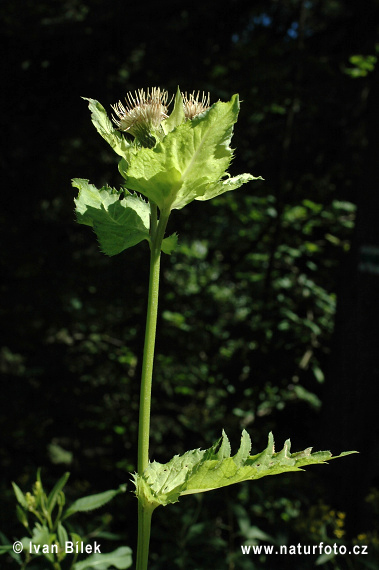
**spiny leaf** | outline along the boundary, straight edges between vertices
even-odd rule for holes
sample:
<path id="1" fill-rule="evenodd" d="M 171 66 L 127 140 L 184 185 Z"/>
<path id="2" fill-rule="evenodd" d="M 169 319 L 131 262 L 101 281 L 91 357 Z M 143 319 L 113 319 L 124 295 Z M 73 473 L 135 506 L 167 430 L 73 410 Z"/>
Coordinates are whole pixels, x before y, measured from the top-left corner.
<path id="1" fill-rule="evenodd" d="M 255 177 L 250 174 L 245 173 L 231 178 L 228 178 L 217 181 L 214 185 L 210 184 L 203 195 L 198 195 L 195 199 L 199 201 L 203 201 L 211 199 L 224 193 L 238 188 L 244 184 L 250 181 L 255 180 L 263 180 L 262 176 Z"/>
<path id="2" fill-rule="evenodd" d="M 222 439 L 221 437 L 219 448 L 217 452 L 217 458 L 221 461 L 226 458 L 230 456 L 231 452 L 231 448 L 229 440 L 224 430 L 222 432 Z M 211 448 L 211 455 L 213 452 L 213 448 Z"/>
<path id="3" fill-rule="evenodd" d="M 108 117 L 106 112 L 102 105 L 97 100 L 83 97 L 83 99 L 89 102 L 89 108 L 91 112 L 91 119 L 93 124 L 98 132 L 110 145 L 117 154 L 123 158 L 128 159 L 130 151 L 133 147 L 121 133 L 113 127 L 112 123 Z"/>
<path id="4" fill-rule="evenodd" d="M 77 220 L 79 223 L 91 226 L 97 235 L 101 249 L 106 254 L 110 256 L 116 255 L 126 249 L 135 245 L 144 240 L 150 240 L 149 231 L 149 223 L 150 209 L 148 204 L 140 197 L 127 192 L 125 197 L 121 199 L 120 193 L 116 190 L 105 186 L 99 190 L 86 179 L 73 179 L 72 185 L 79 189 L 79 195 L 75 200 Z"/>
<path id="5" fill-rule="evenodd" d="M 223 180 L 233 155 L 230 145 L 234 124 L 237 120 L 239 109 L 239 95 L 234 95 L 229 102 L 218 102 L 202 114 L 192 119 L 179 124 L 172 130 L 153 148 L 141 148 L 126 160 L 120 160 L 119 171 L 125 179 L 128 188 L 140 192 L 158 205 L 161 211 L 168 212 L 172 209 L 180 209 L 193 200 L 208 200 L 222 193 L 236 188 L 255 178 L 247 173 L 231 179 Z M 179 106 L 179 95 L 177 95 L 177 103 Z"/>
<path id="6" fill-rule="evenodd" d="M 159 505 L 166 505 L 177 501 L 181 495 L 203 492 L 248 480 L 258 479 L 268 475 L 273 475 L 293 471 L 301 471 L 304 466 L 314 464 L 322 464 L 331 459 L 348 455 L 356 452 L 345 452 L 337 456 L 332 456 L 330 451 L 311 453 L 311 448 L 292 454 L 290 452 L 290 440 L 286 441 L 283 448 L 280 452 L 275 452 L 273 436 L 270 432 L 266 449 L 257 455 L 249 456 L 251 445 L 250 437 L 244 429 L 241 438 L 241 445 L 236 455 L 231 456 L 230 445 L 225 432 L 217 443 L 208 450 L 191 450 L 180 456 L 175 456 L 168 464 L 161 464 L 155 461 L 151 463 L 142 475 L 134 474 L 134 480 L 137 497 L 142 503 L 154 508 Z"/>

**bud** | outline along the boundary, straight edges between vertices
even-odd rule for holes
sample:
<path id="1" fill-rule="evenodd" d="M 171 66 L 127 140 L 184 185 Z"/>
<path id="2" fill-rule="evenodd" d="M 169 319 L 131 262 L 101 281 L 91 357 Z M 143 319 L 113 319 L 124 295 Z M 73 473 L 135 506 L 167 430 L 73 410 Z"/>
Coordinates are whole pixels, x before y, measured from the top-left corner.
<path id="1" fill-rule="evenodd" d="M 28 510 L 32 512 L 36 509 L 37 505 L 37 502 L 35 496 L 34 496 L 29 492 L 28 491 L 25 495 L 25 498 L 27 505 Z"/>

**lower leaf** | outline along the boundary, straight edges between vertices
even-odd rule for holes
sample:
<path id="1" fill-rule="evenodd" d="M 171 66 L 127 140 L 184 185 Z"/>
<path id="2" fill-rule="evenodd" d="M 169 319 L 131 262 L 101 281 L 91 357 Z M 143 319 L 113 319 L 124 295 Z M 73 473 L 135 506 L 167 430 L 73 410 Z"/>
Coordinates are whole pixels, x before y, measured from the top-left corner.
<path id="1" fill-rule="evenodd" d="M 267 449 L 256 455 L 250 455 L 251 443 L 249 434 L 244 430 L 242 434 L 240 447 L 236 455 L 232 456 L 229 441 L 224 431 L 221 439 L 208 450 L 191 450 L 180 456 L 176 456 L 166 464 L 161 464 L 155 461 L 151 463 L 142 475 L 133 474 L 137 498 L 146 506 L 155 507 L 177 502 L 180 496 L 208 491 L 244 481 L 258 479 L 270 475 L 274 475 L 294 471 L 301 471 L 304 466 L 315 464 L 323 464 L 332 459 L 345 456 L 357 452 L 353 451 L 344 452 L 334 457 L 330 451 L 323 451 L 312 453 L 312 448 L 308 448 L 303 451 L 290 454 L 290 440 L 286 441 L 283 448 L 280 452 L 275 452 L 273 434 L 269 433 Z"/>

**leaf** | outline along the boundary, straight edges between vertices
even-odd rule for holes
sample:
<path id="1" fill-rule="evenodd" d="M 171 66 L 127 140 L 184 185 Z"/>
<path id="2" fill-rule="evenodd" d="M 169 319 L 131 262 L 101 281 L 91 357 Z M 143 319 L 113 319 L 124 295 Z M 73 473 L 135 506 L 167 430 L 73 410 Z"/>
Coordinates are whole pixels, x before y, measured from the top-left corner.
<path id="1" fill-rule="evenodd" d="M 27 502 L 24 495 L 21 490 L 17 485 L 16 483 L 12 482 L 13 489 L 17 500 L 23 508 L 27 509 L 28 507 Z"/>
<path id="2" fill-rule="evenodd" d="M 111 567 L 115 567 L 119 570 L 123 570 L 129 568 L 132 564 L 132 550 L 128 547 L 120 547 L 111 553 L 105 554 L 94 554 L 90 556 L 85 560 L 77 563 L 73 565 L 73 570 L 83 570 L 95 568 L 97 570 L 106 570 Z"/>
<path id="3" fill-rule="evenodd" d="M 210 185 L 206 190 L 203 196 L 199 196 L 195 198 L 196 200 L 203 201 L 211 199 L 224 193 L 238 188 L 244 184 L 250 181 L 255 180 L 263 180 L 262 176 L 255 177 L 250 174 L 245 173 L 234 177 L 223 180 L 217 181 L 214 185 Z"/>
<path id="4" fill-rule="evenodd" d="M 233 131 L 233 126 L 237 119 L 239 111 L 239 95 L 234 95 L 229 102 L 217 102 L 211 108 L 194 118 L 178 125 L 171 131 L 153 148 L 141 148 L 127 159 L 119 162 L 119 171 L 125 179 L 127 188 L 138 191 L 157 204 L 160 210 L 168 212 L 172 209 L 180 209 L 193 200 L 208 200 L 226 191 L 234 189 L 255 178 L 250 175 L 245 174 L 226 180 L 221 180 L 227 175 L 226 171 L 233 156 L 232 150 L 229 145 Z M 177 94 L 177 105 L 180 98 Z"/>
<path id="5" fill-rule="evenodd" d="M 163 252 L 170 255 L 176 248 L 177 247 L 178 239 L 178 234 L 174 233 L 163 240 L 161 248 Z"/>
<path id="6" fill-rule="evenodd" d="M 290 440 L 286 441 L 283 448 L 280 452 L 275 452 L 273 434 L 269 434 L 267 448 L 261 453 L 253 456 L 249 455 L 251 446 L 250 435 L 244 430 L 241 437 L 241 444 L 237 454 L 231 457 L 229 441 L 224 431 L 221 439 L 208 450 L 191 450 L 180 456 L 176 456 L 166 464 L 161 464 L 155 461 L 149 465 L 142 475 L 134 474 L 134 482 L 136 486 L 136 495 L 141 502 L 154 508 L 160 505 L 165 505 L 176 502 L 181 495 L 203 492 L 244 481 L 259 479 L 265 476 L 278 474 L 293 471 L 301 471 L 304 466 L 314 464 L 323 464 L 329 460 L 357 452 L 345 452 L 335 457 L 328 451 L 311 453 L 311 448 L 292 454 L 290 452 Z"/>
<path id="7" fill-rule="evenodd" d="M 0 545 L 0 555 L 3 554 L 10 552 L 12 552 L 13 547 L 12 544 L 8 544 L 10 545 Z"/>
<path id="8" fill-rule="evenodd" d="M 97 235 L 101 249 L 105 254 L 112 256 L 122 252 L 126 249 L 135 245 L 144 240 L 150 240 L 149 231 L 150 209 L 148 203 L 138 196 L 128 193 L 124 198 L 120 199 L 120 193 L 110 187 L 104 187 L 99 190 L 87 180 L 81 179 L 72 179 L 72 185 L 79 189 L 79 195 L 75 200 L 77 221 L 82 224 L 91 226 Z"/>
<path id="9" fill-rule="evenodd" d="M 177 92 L 175 97 L 174 106 L 173 110 L 169 117 L 161 124 L 166 135 L 179 125 L 185 122 L 185 118 L 183 100 L 179 87 L 178 86 Z"/>
<path id="10" fill-rule="evenodd" d="M 9 553 L 10 556 L 17 561 L 20 567 L 22 563 L 20 555 L 15 553 L 13 550 L 13 544 L 15 543 L 11 543 L 9 539 L 0 531 L 0 555 L 7 553 Z"/>
<path id="11" fill-rule="evenodd" d="M 68 542 L 68 534 L 65 528 L 60 521 L 59 523 L 58 521 L 57 530 L 57 535 L 59 544 L 63 547 L 65 546 L 66 542 Z"/>
<path id="12" fill-rule="evenodd" d="M 71 473 L 67 472 L 66 472 L 57 482 L 50 493 L 47 500 L 47 508 L 50 516 L 52 512 L 56 503 L 59 493 L 63 488 L 65 485 Z"/>
<path id="13" fill-rule="evenodd" d="M 130 151 L 133 147 L 121 133 L 117 129 L 113 127 L 112 123 L 108 117 L 106 112 L 102 105 L 97 100 L 83 97 L 83 99 L 89 102 L 89 108 L 91 112 L 91 120 L 97 131 L 110 145 L 117 154 L 123 158 L 128 159 Z"/>
<path id="14" fill-rule="evenodd" d="M 24 509 L 19 506 L 21 505 L 16 505 L 16 514 L 19 521 L 27 528 L 28 526 L 28 520 L 27 515 Z"/>
<path id="15" fill-rule="evenodd" d="M 64 519 L 68 517 L 77 512 L 85 512 L 93 510 L 101 507 L 113 499 L 117 495 L 126 491 L 126 485 L 121 485 L 118 489 L 106 491 L 100 494 L 96 494 L 81 498 L 75 501 L 66 511 L 62 518 Z"/>

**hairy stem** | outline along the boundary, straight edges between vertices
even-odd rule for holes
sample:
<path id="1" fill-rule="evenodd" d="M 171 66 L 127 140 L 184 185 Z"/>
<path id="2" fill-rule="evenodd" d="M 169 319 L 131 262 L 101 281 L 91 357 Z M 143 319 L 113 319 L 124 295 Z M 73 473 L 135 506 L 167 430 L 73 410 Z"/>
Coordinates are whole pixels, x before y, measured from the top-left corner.
<path id="1" fill-rule="evenodd" d="M 161 247 L 169 215 L 162 212 L 158 223 L 156 205 L 151 204 L 151 225 L 150 230 L 151 242 L 149 288 L 144 350 L 142 368 L 140 399 L 138 445 L 138 474 L 142 475 L 149 463 L 149 445 L 152 379 L 155 343 L 158 305 Z M 139 502 L 138 515 L 138 525 L 137 570 L 147 570 L 152 509 Z"/>

